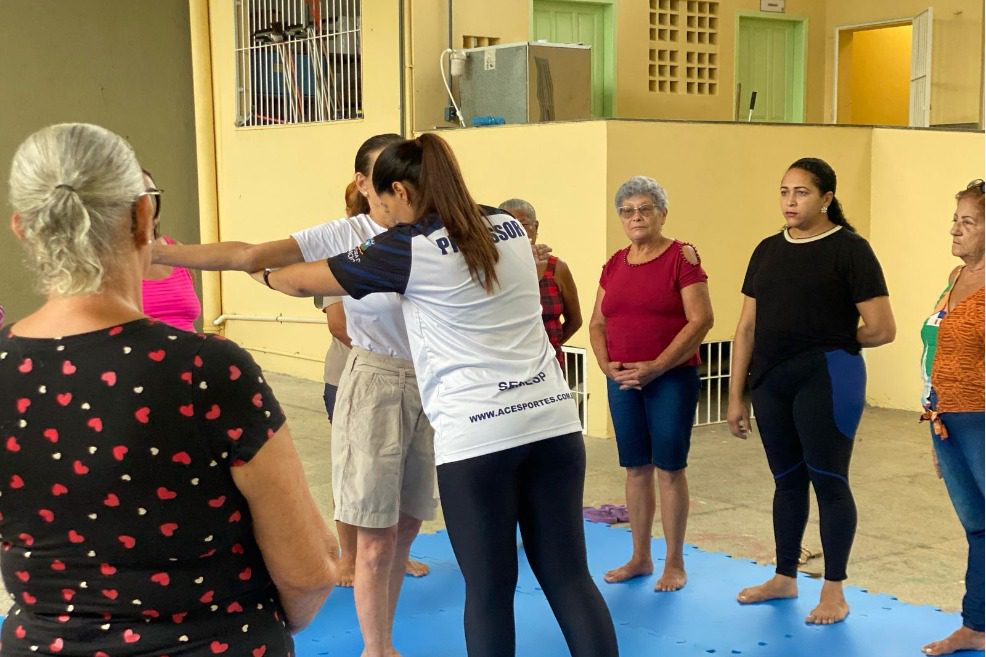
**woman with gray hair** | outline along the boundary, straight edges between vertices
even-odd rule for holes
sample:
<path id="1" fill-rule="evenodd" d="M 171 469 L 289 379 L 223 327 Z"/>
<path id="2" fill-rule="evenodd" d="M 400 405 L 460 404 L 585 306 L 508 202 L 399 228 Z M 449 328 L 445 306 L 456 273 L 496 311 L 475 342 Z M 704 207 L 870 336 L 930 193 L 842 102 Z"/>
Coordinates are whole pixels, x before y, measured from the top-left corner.
<path id="1" fill-rule="evenodd" d="M 583 323 L 576 285 L 568 264 L 556 256 L 550 254 L 545 260 L 537 259 L 537 272 L 541 299 L 542 319 L 551 345 L 555 351 L 556 357 L 565 373 L 565 361 L 561 346 L 576 333 Z M 537 243 L 539 224 L 534 207 L 524 199 L 514 198 L 503 202 L 498 207 L 514 216 L 523 226 L 532 245 Z"/>
<path id="2" fill-rule="evenodd" d="M 87 123 L 50 126 L 28 137 L 14 156 L 10 178 L 13 232 L 25 246 L 39 287 L 48 298 L 40 308 L 4 330 L 0 338 L 0 424 L 5 430 L 0 469 L 0 539 L 4 546 L 2 575 L 14 602 L 2 628 L 3 655 L 31 655 L 39 651 L 64 655 L 231 654 L 291 654 L 292 635 L 310 622 L 333 585 L 337 545 L 312 500 L 281 409 L 256 364 L 245 351 L 223 338 L 185 332 L 147 318 L 141 311 L 141 281 L 150 263 L 154 232 L 154 206 L 133 150 L 120 136 Z"/>
<path id="3" fill-rule="evenodd" d="M 666 545 L 665 568 L 654 589 L 660 591 L 676 591 L 686 584 L 683 547 L 690 498 L 685 471 L 695 409 L 699 391 L 698 348 L 714 321 L 706 276 L 694 246 L 665 236 L 662 231 L 668 214 L 667 194 L 651 177 L 635 176 L 626 181 L 616 193 L 615 206 L 630 245 L 616 252 L 604 266 L 589 328 L 592 348 L 599 365 L 607 377 L 609 405 L 616 435 L 620 464 L 627 471 L 626 498 L 632 532 L 632 555 L 627 563 L 604 574 L 610 584 L 652 574 L 651 530 L 656 510 L 655 477 L 660 491 L 661 519 Z"/>

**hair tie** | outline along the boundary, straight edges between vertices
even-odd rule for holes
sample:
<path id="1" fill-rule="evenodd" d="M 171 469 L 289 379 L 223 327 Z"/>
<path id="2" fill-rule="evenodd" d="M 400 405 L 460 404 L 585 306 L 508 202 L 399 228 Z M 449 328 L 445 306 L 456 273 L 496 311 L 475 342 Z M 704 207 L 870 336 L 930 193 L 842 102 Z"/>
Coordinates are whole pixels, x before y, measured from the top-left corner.
<path id="1" fill-rule="evenodd" d="M 62 188 L 69 190 L 71 192 L 76 193 L 76 192 L 75 188 L 70 185 L 66 184 L 59 184 L 55 186 L 55 190 Z"/>

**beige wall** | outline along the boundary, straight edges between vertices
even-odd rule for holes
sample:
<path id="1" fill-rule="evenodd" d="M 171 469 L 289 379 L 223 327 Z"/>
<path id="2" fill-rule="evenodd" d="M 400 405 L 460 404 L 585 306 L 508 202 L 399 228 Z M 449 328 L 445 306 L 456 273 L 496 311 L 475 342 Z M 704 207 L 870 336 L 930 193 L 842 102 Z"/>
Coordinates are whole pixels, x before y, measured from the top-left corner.
<path id="1" fill-rule="evenodd" d="M 837 27 L 900 19 L 909 19 L 929 7 L 933 9 L 932 48 L 932 62 L 931 125 L 946 125 L 966 123 L 982 125 L 983 33 L 983 4 L 980 0 L 825 0 L 826 18 L 824 69 L 826 95 L 824 120 L 830 121 L 832 117 L 832 82 L 834 74 L 835 31 Z"/>
<path id="2" fill-rule="evenodd" d="M 949 235 L 955 204 L 954 195 L 973 179 L 983 177 L 984 154 L 982 134 L 945 133 L 884 129 L 876 129 L 872 139 L 872 228 L 870 241 L 881 261 L 889 287 L 898 330 L 897 338 L 893 344 L 866 352 L 869 378 L 868 395 L 872 404 L 894 408 L 918 409 L 921 386 L 919 359 L 921 351 L 920 328 L 946 283 L 949 272 L 961 262 L 950 254 L 951 239 Z"/>
<path id="3" fill-rule="evenodd" d="M 538 209 L 543 240 L 572 266 L 586 320 L 591 312 L 601 266 L 612 252 L 626 243 L 611 206 L 616 187 L 632 174 L 652 175 L 667 187 L 670 197 L 669 234 L 696 243 L 708 271 L 717 321 L 708 339 L 731 339 L 740 307 L 739 287 L 753 246 L 782 225 L 777 202 L 777 186 L 786 166 L 799 157 L 811 154 L 828 160 L 839 173 L 839 195 L 850 219 L 864 235 L 876 235 L 875 248 L 885 263 L 897 303 L 899 287 L 893 269 L 921 269 L 887 254 L 894 248 L 886 243 L 886 221 L 894 222 L 889 234 L 899 239 L 901 225 L 924 222 L 927 215 L 899 207 L 889 214 L 882 207 L 895 194 L 905 206 L 903 190 L 921 190 L 921 198 L 947 198 L 955 184 L 935 177 L 923 186 L 907 177 L 905 184 L 887 172 L 925 163 L 948 162 L 956 150 L 982 153 L 982 135 L 879 130 L 864 127 L 798 126 L 616 120 L 499 127 L 443 132 L 458 155 L 468 184 L 478 202 L 495 204 L 512 195 L 529 199 Z M 365 116 L 363 120 L 328 125 L 239 129 L 233 127 L 233 73 L 231 51 L 231 5 L 223 0 L 211 0 L 212 39 L 220 238 L 227 240 L 261 241 L 286 237 L 290 232 L 342 214 L 342 192 L 351 175 L 353 152 L 369 134 L 398 130 L 397 9 L 364 2 Z M 225 333 L 254 351 L 262 366 L 318 380 L 328 336 L 322 325 L 229 322 Z M 267 292 L 241 274 L 223 274 L 222 313 L 320 318 L 310 301 L 293 299 Z M 604 381 L 589 353 L 590 434 L 610 435 Z M 871 365 L 871 397 L 880 404 L 910 406 L 906 398 L 894 393 L 901 375 Z M 571 341 L 572 346 L 590 348 L 585 327 Z M 498 36 L 463 24 L 461 31 Z"/>
<path id="4" fill-rule="evenodd" d="M 737 20 L 740 12 L 759 14 L 759 0 L 720 0 L 719 5 L 719 39 L 720 83 L 718 96 L 694 96 L 648 92 L 649 6 L 648 2 L 624 1 L 619 3 L 617 13 L 619 41 L 617 56 L 617 116 L 624 118 L 670 118 L 729 121 L 734 119 L 735 93 L 735 57 Z M 814 0 L 787 0 L 785 16 L 807 18 L 805 101 L 806 123 L 822 123 L 825 93 L 824 80 L 821 74 L 825 49 L 824 35 L 825 11 L 824 3 Z"/>
<path id="5" fill-rule="evenodd" d="M 0 260 L 4 265 L 3 282 L 0 286 L 0 303 L 6 307 L 9 321 L 24 315 L 39 305 L 41 298 L 32 292 L 33 277 L 23 265 L 22 251 L 7 228 L 7 181 L 10 161 L 19 143 L 31 133 L 47 125 L 62 122 L 87 122 L 100 124 L 130 140 L 143 165 L 154 172 L 158 185 L 166 189 L 162 218 L 163 230 L 181 241 L 198 241 L 195 144 L 192 113 L 192 85 L 187 4 L 180 1 L 137 3 L 126 0 L 3 0 L 0 4 L 0 99 L 0 163 L 3 167 L 0 194 Z"/>
<path id="6" fill-rule="evenodd" d="M 741 285 L 749 256 L 759 241 L 780 229 L 784 222 L 779 207 L 779 183 L 787 167 L 799 157 L 814 156 L 827 160 L 839 174 L 838 196 L 850 221 L 865 235 L 869 229 L 869 188 L 870 130 L 813 126 L 775 126 L 614 121 L 609 123 L 608 141 L 607 220 L 611 224 L 609 253 L 628 244 L 610 206 L 619 185 L 632 175 L 649 175 L 665 186 L 670 200 L 666 234 L 696 244 L 710 278 L 709 283 L 717 320 L 708 340 L 732 339 L 739 312 Z"/>

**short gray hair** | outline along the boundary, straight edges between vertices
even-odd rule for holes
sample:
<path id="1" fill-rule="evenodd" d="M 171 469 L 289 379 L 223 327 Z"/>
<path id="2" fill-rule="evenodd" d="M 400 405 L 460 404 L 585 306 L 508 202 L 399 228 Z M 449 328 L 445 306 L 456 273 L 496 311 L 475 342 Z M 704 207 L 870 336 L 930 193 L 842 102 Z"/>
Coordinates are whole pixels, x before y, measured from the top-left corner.
<path id="1" fill-rule="evenodd" d="M 512 214 L 516 210 L 521 210 L 532 220 L 537 221 L 536 212 L 533 206 L 528 201 L 517 198 L 513 198 L 505 201 L 498 205 L 499 209 L 504 210 Z"/>
<path id="2" fill-rule="evenodd" d="M 620 208 L 628 198 L 639 195 L 645 195 L 650 197 L 657 209 L 666 212 L 668 208 L 668 201 L 667 194 L 663 187 L 652 178 L 644 176 L 633 176 L 621 185 L 615 196 L 615 207 Z"/>
<path id="3" fill-rule="evenodd" d="M 18 148 L 12 162 L 9 181 L 11 206 L 19 216 L 25 245 L 38 273 L 38 285 L 43 293 L 66 296 L 93 293 L 101 288 L 107 270 L 128 250 L 121 248 L 122 240 L 130 237 L 131 207 L 138 195 L 145 190 L 140 166 L 131 146 L 121 137 L 101 127 L 89 124 L 74 123 L 49 126 L 29 136 Z"/>

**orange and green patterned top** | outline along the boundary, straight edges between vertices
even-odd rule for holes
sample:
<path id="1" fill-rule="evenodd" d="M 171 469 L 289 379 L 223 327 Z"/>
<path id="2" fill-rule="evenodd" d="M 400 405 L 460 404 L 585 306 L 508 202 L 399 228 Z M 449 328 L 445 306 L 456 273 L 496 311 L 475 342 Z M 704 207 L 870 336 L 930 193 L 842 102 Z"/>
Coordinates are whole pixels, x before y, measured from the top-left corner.
<path id="1" fill-rule="evenodd" d="M 929 408 L 929 396 L 932 388 L 936 397 L 935 412 L 967 412 L 984 411 L 984 398 L 984 337 L 984 309 L 986 302 L 983 287 L 963 299 L 949 312 L 948 307 L 952 284 L 950 283 L 937 302 L 934 312 L 924 324 L 921 333 L 924 350 L 922 357 L 922 369 L 925 376 L 925 384 L 922 403 L 925 408 Z"/>

